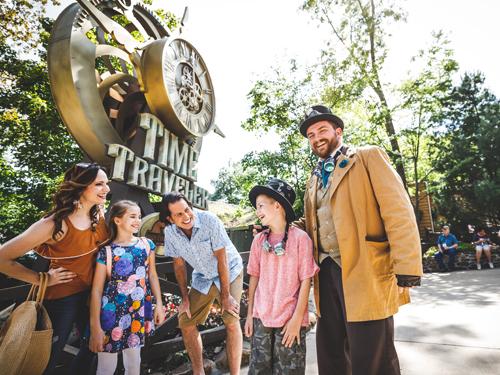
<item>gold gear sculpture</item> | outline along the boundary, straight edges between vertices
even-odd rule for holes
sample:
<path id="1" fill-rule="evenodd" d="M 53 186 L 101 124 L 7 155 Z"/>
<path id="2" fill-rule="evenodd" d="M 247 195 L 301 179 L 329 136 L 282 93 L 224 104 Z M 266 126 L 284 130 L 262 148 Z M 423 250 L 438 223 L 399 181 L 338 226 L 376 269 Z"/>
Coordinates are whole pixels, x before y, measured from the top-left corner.
<path id="1" fill-rule="evenodd" d="M 173 33 L 153 11 L 139 1 L 129 0 L 78 0 L 63 11 L 55 22 L 49 44 L 48 61 L 52 93 L 62 119 L 78 143 L 92 160 L 103 165 L 110 165 L 106 145 L 115 143 L 127 145 L 132 144 L 137 128 L 137 114 L 144 112 L 152 112 L 178 137 L 200 149 L 202 137 L 212 130 L 222 135 L 214 124 L 215 114 L 215 100 L 212 83 L 205 63 L 195 48 L 187 41 L 179 37 L 179 32 Z"/>

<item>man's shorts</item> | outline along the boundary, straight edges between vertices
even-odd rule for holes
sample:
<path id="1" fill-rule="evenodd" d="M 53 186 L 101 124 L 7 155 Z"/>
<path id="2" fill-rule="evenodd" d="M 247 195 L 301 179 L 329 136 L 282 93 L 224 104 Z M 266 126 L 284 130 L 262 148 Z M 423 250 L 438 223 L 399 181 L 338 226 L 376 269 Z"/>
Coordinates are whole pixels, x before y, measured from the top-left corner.
<path id="1" fill-rule="evenodd" d="M 188 318 L 187 314 L 184 313 L 179 316 L 179 327 L 182 328 L 186 326 L 204 324 L 210 312 L 211 307 L 214 302 L 221 306 L 222 304 L 219 291 L 213 283 L 209 291 L 206 295 L 192 288 L 190 289 L 188 297 L 189 295 L 191 318 Z M 243 273 L 240 274 L 230 285 L 230 295 L 239 303 L 240 303 L 243 287 Z M 239 321 L 239 318 L 224 310 L 222 317 L 224 324 L 227 325 Z"/>

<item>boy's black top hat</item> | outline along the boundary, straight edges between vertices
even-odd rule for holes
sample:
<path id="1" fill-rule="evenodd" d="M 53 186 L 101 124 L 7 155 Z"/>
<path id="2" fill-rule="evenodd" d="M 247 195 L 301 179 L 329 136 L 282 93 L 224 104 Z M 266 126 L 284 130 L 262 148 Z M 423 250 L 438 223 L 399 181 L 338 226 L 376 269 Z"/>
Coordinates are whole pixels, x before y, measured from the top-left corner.
<path id="1" fill-rule="evenodd" d="M 305 116 L 305 119 L 301 122 L 300 127 L 300 131 L 303 136 L 307 138 L 307 131 L 308 127 L 317 122 L 325 120 L 333 122 L 337 126 L 344 130 L 344 124 L 342 120 L 337 116 L 333 114 L 331 110 L 327 107 L 322 105 L 317 105 L 313 106 Z"/>
<path id="2" fill-rule="evenodd" d="M 285 211 L 287 222 L 292 222 L 295 218 L 295 214 L 293 208 L 293 204 L 296 198 L 296 194 L 292 187 L 285 181 L 275 178 L 271 178 L 266 185 L 258 185 L 253 187 L 249 193 L 249 199 L 252 205 L 256 208 L 256 200 L 259 195 L 263 194 L 272 198 L 281 204 Z"/>

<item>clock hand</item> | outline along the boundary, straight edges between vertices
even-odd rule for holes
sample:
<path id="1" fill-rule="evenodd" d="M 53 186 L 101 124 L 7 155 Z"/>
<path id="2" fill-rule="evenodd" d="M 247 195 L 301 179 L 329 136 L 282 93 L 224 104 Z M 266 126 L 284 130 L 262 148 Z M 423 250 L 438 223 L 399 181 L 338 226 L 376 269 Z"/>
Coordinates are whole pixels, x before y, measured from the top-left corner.
<path id="1" fill-rule="evenodd" d="M 119 24 L 107 16 L 102 12 L 95 6 L 87 0 L 77 0 L 80 5 L 84 10 L 88 12 L 104 31 L 112 35 L 116 42 L 122 45 L 128 53 L 133 53 L 139 46 L 139 42 L 135 40 L 131 34 L 124 28 Z"/>

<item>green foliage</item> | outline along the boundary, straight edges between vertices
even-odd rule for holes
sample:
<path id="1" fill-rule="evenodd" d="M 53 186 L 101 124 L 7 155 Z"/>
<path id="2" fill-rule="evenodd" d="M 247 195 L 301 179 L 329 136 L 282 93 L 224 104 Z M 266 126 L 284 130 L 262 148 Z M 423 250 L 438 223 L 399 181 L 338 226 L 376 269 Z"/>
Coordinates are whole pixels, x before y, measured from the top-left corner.
<path id="1" fill-rule="evenodd" d="M 368 110 L 370 124 L 375 128 L 384 130 L 386 138 L 380 145 L 387 147 L 388 154 L 392 159 L 406 187 L 406 177 L 398 137 L 396 133 L 393 116 L 393 108 L 389 105 L 386 93 L 391 90 L 391 86 L 384 83 L 381 79 L 388 51 L 386 41 L 390 35 L 386 31 L 388 25 L 405 20 L 405 13 L 391 2 L 384 0 L 372 0 L 368 1 L 354 0 L 306 0 L 303 4 L 302 9 L 310 13 L 313 18 L 329 31 L 330 38 L 327 42 L 326 48 L 322 50 L 322 58 L 319 65 L 324 86 L 322 93 L 322 101 L 337 111 L 341 109 L 355 101 L 362 101 Z"/>
<path id="2" fill-rule="evenodd" d="M 12 47 L 9 41 L 0 41 L 0 74 L 2 81 L 0 88 L 0 125 L 2 130 L 0 136 L 0 240 L 4 241 L 18 234 L 41 216 L 50 206 L 50 197 L 62 174 L 70 165 L 82 158 L 82 154 L 60 120 L 51 96 L 45 59 L 51 21 L 37 16 L 38 23 L 31 24 L 31 32 L 25 37 L 33 37 L 42 43 L 34 50 L 30 59 L 23 58 L 21 49 Z M 38 6 L 33 2 L 32 7 Z M 34 37 L 33 33 L 38 30 Z"/>
<path id="3" fill-rule="evenodd" d="M 441 180 L 435 186 L 437 202 L 441 214 L 461 232 L 465 232 L 467 224 L 483 225 L 488 224 L 499 224 L 500 218 L 500 155 L 497 148 L 500 143 L 500 101 L 484 87 L 484 77 L 481 73 L 465 74 L 460 84 L 453 88 L 442 101 L 443 109 L 437 121 L 438 125 L 435 137 L 435 147 L 439 149 L 435 159 L 435 169 L 442 174 Z"/>
<path id="4" fill-rule="evenodd" d="M 453 86 L 452 80 L 458 69 L 458 64 L 453 58 L 453 51 L 448 47 L 449 42 L 441 31 L 433 34 L 433 44 L 426 50 L 421 50 L 412 60 L 412 65 L 418 66 L 417 73 L 410 73 L 410 77 L 402 83 L 398 91 L 401 103 L 398 109 L 400 115 L 406 123 L 400 134 L 401 144 L 408 178 L 411 182 L 410 189 L 411 194 L 416 197 L 414 202 L 417 219 L 420 219 L 421 207 L 419 207 L 419 198 L 421 194 L 422 183 L 430 182 L 441 176 L 434 170 L 433 161 L 437 150 L 432 138 L 435 121 L 441 114 L 443 100 L 449 93 Z"/>
<path id="5" fill-rule="evenodd" d="M 316 163 L 316 159 L 310 152 L 307 142 L 298 131 L 298 125 L 304 116 L 305 110 L 309 105 L 311 94 L 314 90 L 310 73 L 301 78 L 298 73 L 294 62 L 292 60 L 290 72 L 284 73 L 276 69 L 272 78 L 258 81 L 248 95 L 251 102 L 251 116 L 242 124 L 242 128 L 261 137 L 279 136 L 279 140 L 275 151 L 250 152 L 243 157 L 241 161 L 221 170 L 217 179 L 211 182 L 215 185 L 215 192 L 211 199 L 222 199 L 230 203 L 237 203 L 249 206 L 248 193 L 255 184 L 263 184 L 271 177 L 277 177 L 285 180 L 293 186 L 297 195 L 297 199 L 294 207 L 298 215 L 302 215 L 303 209 L 303 196 L 306 182 L 311 170 Z"/>
<path id="6" fill-rule="evenodd" d="M 0 44 L 8 43 L 12 46 L 27 52 L 29 48 L 38 47 L 41 41 L 41 37 L 39 25 L 43 22 L 46 6 L 51 3 L 55 5 L 59 4 L 59 0 L 2 0 L 0 3 Z"/>
<path id="7" fill-rule="evenodd" d="M 52 21 L 45 18 L 46 6 L 51 3 L 58 4 L 58 0 L 27 0 L 19 1 L 7 0 L 0 3 L 0 127 L 0 242 L 6 240 L 18 234 L 39 218 L 49 208 L 52 194 L 66 169 L 74 163 L 82 159 L 83 155 L 60 119 L 51 97 L 46 60 L 47 47 Z M 178 20 L 173 14 L 160 10 L 156 12 L 171 29 L 178 27 Z M 121 69 L 117 61 L 111 61 L 120 71 Z M 88 36 L 95 39 L 95 34 L 91 31 Z M 125 22 L 121 17 L 118 21 Z"/>
<path id="8" fill-rule="evenodd" d="M 457 250 L 459 252 L 475 252 L 475 249 L 473 245 L 469 243 L 465 242 L 459 242 Z M 437 246 L 432 246 L 423 254 L 423 258 L 432 258 L 439 251 Z"/>
<path id="9" fill-rule="evenodd" d="M 460 85 L 455 87 L 453 83 L 459 68 L 443 32 L 434 32 L 432 46 L 418 52 L 411 62 L 412 70 L 404 82 L 383 84 L 380 79 L 388 51 L 386 44 L 388 24 L 404 20 L 405 13 L 387 1 L 319 0 L 305 2 L 303 6 L 321 26 L 329 28 L 332 37 L 323 51 L 320 63 L 308 70 L 305 77 L 297 78 L 297 62 L 293 61 L 288 72 L 273 71 L 273 78 L 257 81 L 249 96 L 252 107 L 250 117 L 241 125 L 244 129 L 262 137 L 277 133 L 280 139 L 278 150 L 247 154 L 241 161 L 222 170 L 217 181 L 214 198 L 223 198 L 230 202 L 247 204 L 247 191 L 255 184 L 264 182 L 269 176 L 278 176 L 292 183 L 301 198 L 305 182 L 315 163 L 307 144 L 296 129 L 305 108 L 318 101 L 331 106 L 345 121 L 344 142 L 354 145 L 375 144 L 384 147 L 397 165 L 398 155 L 404 155 L 404 173 L 398 172 L 412 181 L 410 193 L 419 197 L 421 183 L 426 181 L 437 204 L 439 218 L 465 230 L 465 224 L 499 223 L 500 188 L 498 169 L 500 156 L 497 146 L 500 142 L 498 128 L 500 121 L 498 100 L 482 86 L 484 78 L 479 74 L 466 75 Z M 394 104 L 390 107 L 385 96 L 386 91 L 391 92 Z M 415 208 L 418 214 L 420 210 L 417 202 Z M 394 132 L 396 122 L 399 133 Z M 385 134 L 378 130 L 385 129 Z"/>

